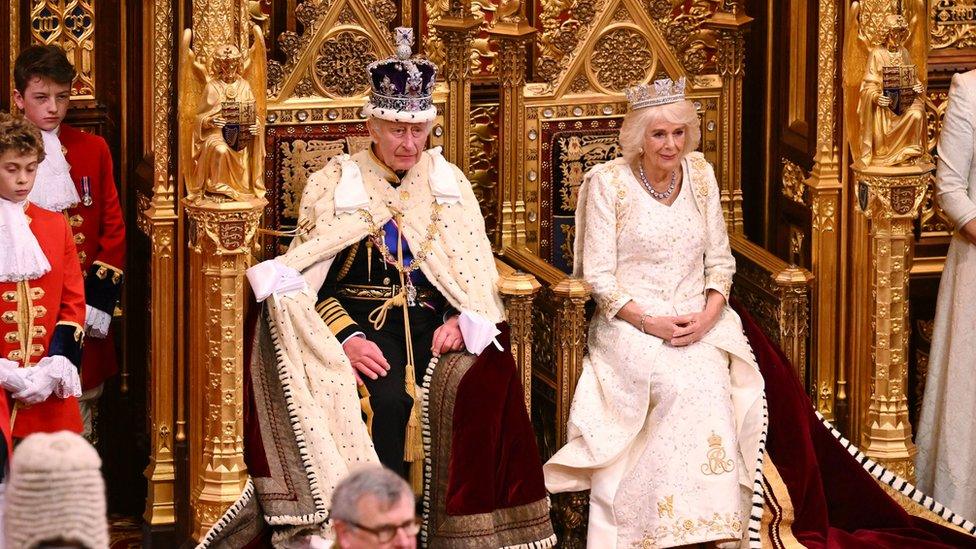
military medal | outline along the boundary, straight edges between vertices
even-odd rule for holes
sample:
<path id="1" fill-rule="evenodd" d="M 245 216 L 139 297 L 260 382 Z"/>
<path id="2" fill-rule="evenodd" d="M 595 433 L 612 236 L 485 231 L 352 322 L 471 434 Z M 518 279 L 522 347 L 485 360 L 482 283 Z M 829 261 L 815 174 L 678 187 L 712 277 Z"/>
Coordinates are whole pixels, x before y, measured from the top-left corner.
<path id="1" fill-rule="evenodd" d="M 93 200 L 91 195 L 90 182 L 90 178 L 87 176 L 82 176 L 81 180 L 82 194 L 82 203 L 85 207 L 89 207 L 93 204 Z"/>

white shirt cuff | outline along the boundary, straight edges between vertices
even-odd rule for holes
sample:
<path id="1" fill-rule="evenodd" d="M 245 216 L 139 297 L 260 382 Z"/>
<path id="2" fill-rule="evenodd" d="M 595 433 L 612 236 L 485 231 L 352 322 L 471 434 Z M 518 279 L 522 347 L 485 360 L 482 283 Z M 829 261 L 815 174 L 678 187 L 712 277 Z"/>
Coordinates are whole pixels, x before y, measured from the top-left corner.
<path id="1" fill-rule="evenodd" d="M 357 331 L 346 337 L 341 343 L 343 345 L 351 339 L 355 337 L 359 337 L 360 336 L 364 338 L 365 339 L 366 338 L 365 334 L 361 331 Z"/>
<path id="2" fill-rule="evenodd" d="M 494 344 L 499 351 L 504 349 L 495 337 L 501 333 L 496 324 L 481 314 L 471 311 L 464 311 L 460 313 L 459 322 L 459 326 L 467 351 L 478 356 L 490 344 Z"/>
<path id="3" fill-rule="evenodd" d="M 88 336 L 100 339 L 104 338 L 108 335 L 108 331 L 111 323 L 112 317 L 107 313 L 90 305 L 86 305 L 85 331 Z"/>
<path id="4" fill-rule="evenodd" d="M 264 261 L 247 269 L 246 276 L 258 302 L 262 302 L 273 294 L 277 296 L 305 290 L 307 285 L 304 279 L 298 271 L 273 259 Z"/>

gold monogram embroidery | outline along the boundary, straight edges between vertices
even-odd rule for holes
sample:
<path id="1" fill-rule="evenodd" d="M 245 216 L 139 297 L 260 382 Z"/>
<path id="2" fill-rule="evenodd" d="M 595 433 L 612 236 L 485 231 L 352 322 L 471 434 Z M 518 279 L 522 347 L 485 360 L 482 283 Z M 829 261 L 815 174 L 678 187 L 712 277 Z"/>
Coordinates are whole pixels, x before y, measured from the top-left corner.
<path id="1" fill-rule="evenodd" d="M 733 471 L 734 467 L 734 460 L 730 459 L 726 459 L 726 452 L 723 446 L 721 437 L 713 432 L 708 439 L 709 448 L 707 452 L 707 461 L 700 466 L 704 475 L 717 475 Z"/>

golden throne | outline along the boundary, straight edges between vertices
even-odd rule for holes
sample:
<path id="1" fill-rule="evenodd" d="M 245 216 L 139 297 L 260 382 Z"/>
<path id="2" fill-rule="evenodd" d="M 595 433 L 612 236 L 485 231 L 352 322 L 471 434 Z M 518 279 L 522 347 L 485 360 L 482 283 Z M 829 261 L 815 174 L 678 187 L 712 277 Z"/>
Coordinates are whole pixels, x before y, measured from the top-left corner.
<path id="1" fill-rule="evenodd" d="M 441 62 L 444 78 L 434 94 L 438 111 L 429 145 L 444 145 L 446 156 L 468 172 L 482 206 L 497 255 L 516 357 L 544 460 L 565 442 L 568 413 L 585 350 L 588 291 L 583 282 L 570 276 L 576 194 L 586 169 L 618 155 L 617 132 L 627 105 L 621 93 L 625 87 L 663 75 L 689 78 L 689 96 L 699 110 L 703 129 L 702 152 L 716 166 L 729 228 L 741 266 L 737 295 L 755 310 L 768 331 L 789 350 L 791 358 L 805 371 L 807 287 L 812 277 L 742 238 L 742 195 L 738 172 L 743 33 L 750 19 L 711 2 L 709 10 L 650 13 L 636 0 L 613 0 L 599 4 L 580 3 L 571 14 L 569 7 L 547 3 L 539 17 L 542 33 L 528 26 L 521 4 L 507 4 L 475 18 L 471 4 L 459 3 L 425 13 L 423 42 L 429 56 Z M 346 0 L 327 4 L 305 2 L 296 10 L 302 32 L 284 32 L 278 40 L 286 59 L 269 61 L 264 173 L 267 203 L 252 249 L 257 260 L 278 254 L 293 226 L 306 178 L 335 155 L 369 146 L 360 110 L 369 87 L 363 65 L 393 53 L 388 28 L 399 15 L 390 10 L 375 10 L 363 0 Z M 555 519 L 566 547 L 585 538 L 585 496 L 571 495 L 556 500 Z M 197 533 L 207 525 L 213 510 L 195 512 Z M 532 68 L 525 66 L 526 50 L 533 45 L 541 52 Z M 206 489 L 192 472 L 206 466 L 190 462 L 196 494 Z"/>

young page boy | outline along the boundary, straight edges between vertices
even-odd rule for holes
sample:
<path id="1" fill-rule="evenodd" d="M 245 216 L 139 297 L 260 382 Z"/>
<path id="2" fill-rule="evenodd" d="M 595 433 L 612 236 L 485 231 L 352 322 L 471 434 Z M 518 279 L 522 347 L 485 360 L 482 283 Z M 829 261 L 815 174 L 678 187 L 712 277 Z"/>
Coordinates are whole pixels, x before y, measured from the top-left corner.
<path id="1" fill-rule="evenodd" d="M 117 371 L 115 350 L 109 327 L 120 294 L 125 252 L 125 227 L 113 176 L 112 159 L 105 140 L 62 123 L 67 112 L 75 70 L 61 49 L 53 45 L 27 47 L 17 58 L 14 69 L 14 101 L 28 120 L 41 130 L 46 157 L 38 167 L 37 180 L 29 199 L 36 205 L 55 212 L 65 212 L 78 250 L 77 258 L 85 275 L 84 287 L 86 304 L 85 325 L 87 340 L 82 376 L 83 395 L 81 399 L 86 436 L 91 436 L 93 407 L 102 391 L 102 383 Z"/>
<path id="2" fill-rule="evenodd" d="M 83 425 L 76 397 L 82 394 L 79 371 L 85 314 L 84 284 L 71 231 L 63 215 L 40 208 L 28 200 L 34 181 L 39 160 L 43 158 L 44 151 L 39 131 L 24 119 L 0 112 L 0 385 L 13 396 L 8 402 L 7 393 L 0 393 L 0 407 L 7 406 L 10 414 L 0 414 L 0 427 L 9 426 L 3 443 L 10 449 L 12 439 L 20 439 L 36 432 L 73 431 L 80 434 Z"/>

